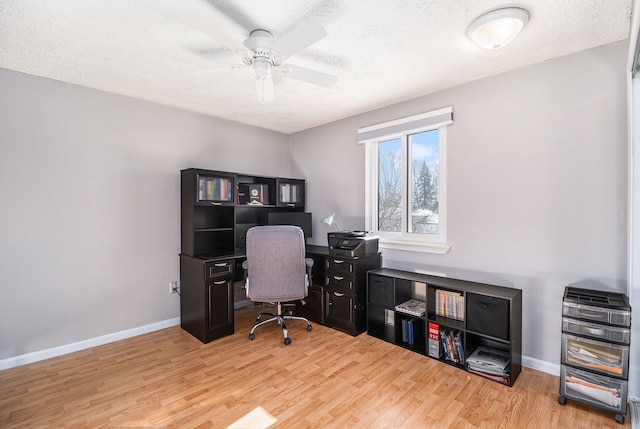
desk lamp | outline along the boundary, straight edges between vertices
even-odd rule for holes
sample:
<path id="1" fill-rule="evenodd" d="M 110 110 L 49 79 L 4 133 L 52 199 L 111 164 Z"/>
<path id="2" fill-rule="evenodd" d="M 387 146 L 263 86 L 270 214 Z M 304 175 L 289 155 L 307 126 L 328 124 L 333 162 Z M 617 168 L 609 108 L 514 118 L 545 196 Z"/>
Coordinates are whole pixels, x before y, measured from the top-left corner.
<path id="1" fill-rule="evenodd" d="M 340 231 L 341 230 L 339 226 L 335 220 L 335 213 L 332 214 L 324 218 L 321 222 L 329 226 L 335 224 L 338 231 Z"/>

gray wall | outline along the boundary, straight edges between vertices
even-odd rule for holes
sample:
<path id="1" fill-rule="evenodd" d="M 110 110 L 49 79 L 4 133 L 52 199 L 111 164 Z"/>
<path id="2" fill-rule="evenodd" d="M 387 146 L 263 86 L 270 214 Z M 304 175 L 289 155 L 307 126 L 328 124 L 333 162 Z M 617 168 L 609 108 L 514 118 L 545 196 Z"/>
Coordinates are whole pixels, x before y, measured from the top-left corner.
<path id="1" fill-rule="evenodd" d="M 0 285 L 0 360 L 179 317 L 179 296 L 168 294 L 168 281 L 179 279 L 178 256 L 180 246 L 179 170 L 190 167 L 237 171 L 256 174 L 289 176 L 289 147 L 286 135 L 37 77 L 0 69 Z"/>
<path id="2" fill-rule="evenodd" d="M 454 109 L 454 123 L 448 131 L 448 241 L 452 248 L 445 256 L 402 251 L 383 251 L 383 266 L 408 270 L 439 268 L 467 278 L 521 288 L 523 292 L 523 354 L 528 357 L 524 364 L 559 364 L 562 292 L 567 284 L 626 291 L 627 122 L 626 109 L 626 41 L 597 48 L 490 77 L 296 134 L 291 136 L 292 169 L 308 179 L 308 206 L 315 216 L 314 244 L 326 244 L 326 228 L 318 222 L 323 216 L 335 212 L 345 229 L 364 229 L 364 147 L 357 144 L 357 128 L 452 105 Z"/>

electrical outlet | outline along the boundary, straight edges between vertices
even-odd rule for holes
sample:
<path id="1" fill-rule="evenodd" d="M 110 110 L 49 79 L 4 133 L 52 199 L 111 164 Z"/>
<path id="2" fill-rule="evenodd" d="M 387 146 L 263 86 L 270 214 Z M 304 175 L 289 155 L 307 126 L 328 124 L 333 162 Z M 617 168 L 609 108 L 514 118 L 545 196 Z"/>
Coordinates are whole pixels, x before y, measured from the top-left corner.
<path id="1" fill-rule="evenodd" d="M 168 293 L 172 294 L 176 293 L 178 288 L 177 281 L 170 281 L 169 284 L 170 288 L 170 292 Z"/>

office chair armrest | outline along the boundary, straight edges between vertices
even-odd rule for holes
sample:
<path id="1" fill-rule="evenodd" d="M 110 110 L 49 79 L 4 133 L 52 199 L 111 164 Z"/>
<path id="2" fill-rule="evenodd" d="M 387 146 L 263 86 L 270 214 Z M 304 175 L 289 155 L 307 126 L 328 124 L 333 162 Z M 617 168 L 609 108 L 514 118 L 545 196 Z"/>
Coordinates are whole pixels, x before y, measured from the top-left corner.
<path id="1" fill-rule="evenodd" d="M 245 260 L 242 263 L 242 267 L 244 271 L 243 280 L 243 282 L 245 290 L 246 297 L 249 298 L 249 294 L 248 275 L 248 262 L 249 261 Z"/>
<path id="2" fill-rule="evenodd" d="M 305 295 L 307 295 L 309 286 L 312 282 L 312 268 L 314 264 L 314 260 L 310 258 L 305 258 L 305 262 L 307 274 L 306 279 L 306 291 Z"/>
<path id="3" fill-rule="evenodd" d="M 307 274 L 308 274 L 309 278 L 311 278 L 312 272 L 312 268 L 314 265 L 314 260 L 310 258 L 305 258 L 305 262 Z"/>

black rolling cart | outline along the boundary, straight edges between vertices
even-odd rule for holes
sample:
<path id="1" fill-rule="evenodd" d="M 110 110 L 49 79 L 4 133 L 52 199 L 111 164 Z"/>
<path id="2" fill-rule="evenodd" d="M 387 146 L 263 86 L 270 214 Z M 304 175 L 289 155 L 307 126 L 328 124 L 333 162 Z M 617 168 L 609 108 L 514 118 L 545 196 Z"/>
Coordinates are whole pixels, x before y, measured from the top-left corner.
<path id="1" fill-rule="evenodd" d="M 629 352 L 631 317 L 631 308 L 626 294 L 578 288 L 567 286 L 564 293 L 563 303 L 561 367 L 559 404 L 565 405 L 567 399 L 574 400 L 590 406 L 613 412 L 618 423 L 624 424 L 627 408 Z"/>

